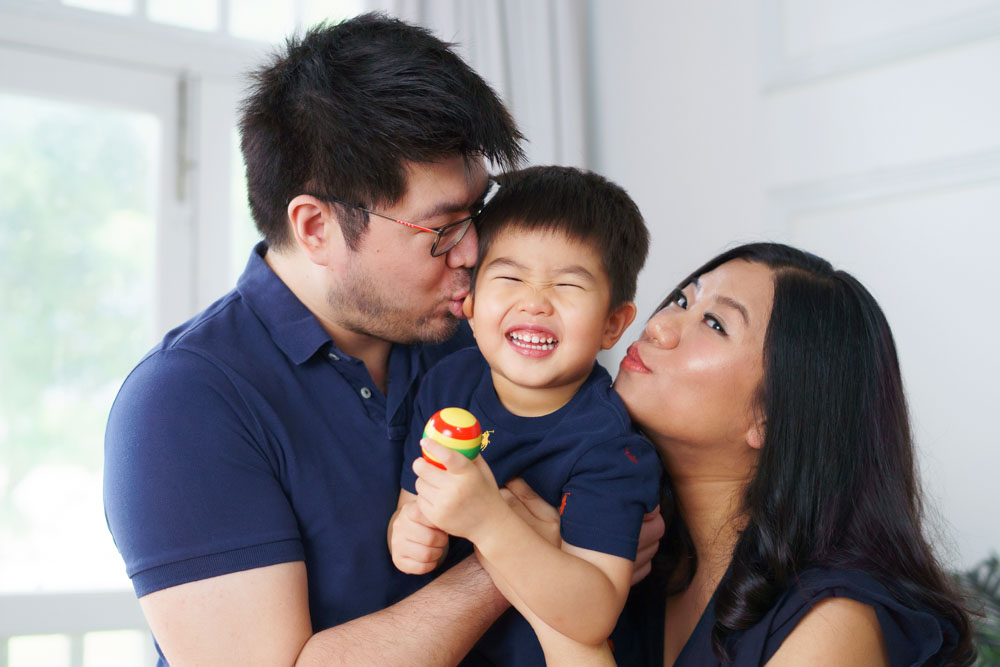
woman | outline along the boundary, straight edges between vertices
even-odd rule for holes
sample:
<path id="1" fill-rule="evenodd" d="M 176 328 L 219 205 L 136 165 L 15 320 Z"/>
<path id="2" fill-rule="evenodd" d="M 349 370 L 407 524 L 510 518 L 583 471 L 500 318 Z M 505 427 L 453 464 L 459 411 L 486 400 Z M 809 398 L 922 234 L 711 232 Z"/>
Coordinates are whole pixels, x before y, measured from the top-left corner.
<path id="1" fill-rule="evenodd" d="M 851 665 L 969 664 L 974 656 L 967 614 L 922 534 L 920 492 L 895 346 L 885 317 L 871 295 L 855 279 L 821 259 L 781 244 L 750 244 L 726 252 L 699 269 L 665 300 L 623 361 L 615 385 L 634 420 L 657 447 L 672 483 L 662 502 L 667 529 L 650 577 L 634 590 L 613 640 L 618 664 Z"/>

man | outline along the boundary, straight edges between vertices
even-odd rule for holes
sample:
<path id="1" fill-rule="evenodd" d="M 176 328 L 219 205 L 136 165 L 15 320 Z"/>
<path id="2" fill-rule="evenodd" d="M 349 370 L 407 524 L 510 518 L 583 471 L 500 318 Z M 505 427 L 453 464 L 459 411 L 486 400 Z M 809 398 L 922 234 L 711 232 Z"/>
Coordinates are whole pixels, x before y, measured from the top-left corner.
<path id="1" fill-rule="evenodd" d="M 236 289 L 166 337 L 127 378 L 111 412 L 106 439 L 105 501 L 108 521 L 162 655 L 170 664 L 455 664 L 507 605 L 474 558 L 465 560 L 419 591 L 426 578 L 399 574 L 391 562 L 384 535 L 396 503 L 403 448 L 417 385 L 425 372 L 439 357 L 472 341 L 459 321 L 477 251 L 473 223 L 489 188 L 484 158 L 505 169 L 521 161 L 520 134 L 496 94 L 444 44 L 425 31 L 379 15 L 365 15 L 336 26 L 313 29 L 260 71 L 244 105 L 241 127 L 251 209 L 265 241 L 255 249 Z M 552 512 L 517 485 L 518 509 L 551 536 Z"/>

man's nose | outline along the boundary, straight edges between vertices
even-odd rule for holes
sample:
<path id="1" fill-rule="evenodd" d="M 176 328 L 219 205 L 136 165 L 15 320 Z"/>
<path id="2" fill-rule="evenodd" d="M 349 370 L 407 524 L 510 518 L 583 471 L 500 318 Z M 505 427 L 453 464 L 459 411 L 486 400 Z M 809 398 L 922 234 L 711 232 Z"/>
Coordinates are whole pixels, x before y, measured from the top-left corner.
<path id="1" fill-rule="evenodd" d="M 474 267 L 477 260 L 478 248 L 478 238 L 474 223 L 469 228 L 459 243 L 446 253 L 446 261 L 449 267 L 454 269 L 465 268 L 470 269 Z"/>

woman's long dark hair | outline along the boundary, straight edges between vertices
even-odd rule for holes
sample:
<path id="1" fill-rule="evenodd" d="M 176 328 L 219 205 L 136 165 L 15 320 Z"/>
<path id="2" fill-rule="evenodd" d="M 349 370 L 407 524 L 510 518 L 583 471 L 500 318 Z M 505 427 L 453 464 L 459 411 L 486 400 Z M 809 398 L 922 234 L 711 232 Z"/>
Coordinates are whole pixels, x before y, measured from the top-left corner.
<path id="1" fill-rule="evenodd" d="M 873 297 L 856 279 L 817 256 L 780 244 L 756 243 L 733 248 L 708 262 L 684 281 L 679 287 L 727 262 L 740 259 L 768 266 L 774 272 L 774 301 L 763 349 L 763 378 L 757 399 L 758 414 L 764 419 L 765 437 L 753 478 L 746 489 L 742 508 L 748 521 L 735 546 L 731 565 L 716 594 L 713 642 L 716 656 L 727 662 L 726 637 L 754 625 L 771 609 L 781 591 L 810 566 L 861 570 L 875 577 L 905 604 L 925 607 L 954 624 L 959 640 L 947 664 L 970 664 L 975 655 L 969 621 L 962 599 L 938 563 L 921 530 L 923 511 L 907 410 L 894 341 L 885 316 Z M 670 503 L 664 505 L 668 529 L 660 559 L 675 590 L 686 587 L 697 566 L 691 538 Z"/>

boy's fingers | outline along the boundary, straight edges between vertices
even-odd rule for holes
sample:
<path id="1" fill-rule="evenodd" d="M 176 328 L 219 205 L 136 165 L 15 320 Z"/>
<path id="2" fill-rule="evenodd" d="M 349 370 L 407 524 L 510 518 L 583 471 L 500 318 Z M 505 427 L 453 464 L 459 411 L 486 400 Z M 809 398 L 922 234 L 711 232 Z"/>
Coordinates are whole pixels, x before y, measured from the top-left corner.
<path id="1" fill-rule="evenodd" d="M 429 455 L 438 462 L 444 465 L 445 469 L 452 472 L 462 468 L 463 464 L 467 464 L 468 460 L 461 454 L 444 446 L 429 438 L 423 438 L 420 442 L 421 446 L 425 453 Z"/>
<path id="2" fill-rule="evenodd" d="M 404 517 L 416 524 L 432 530 L 438 530 L 436 526 L 421 512 L 417 502 L 412 502 L 403 507 Z"/>
<path id="3" fill-rule="evenodd" d="M 483 457 L 484 456 L 478 455 L 472 462 L 473 465 L 478 468 L 481 474 L 489 481 L 490 481 L 492 486 L 496 486 L 496 481 L 491 469 Z"/>

